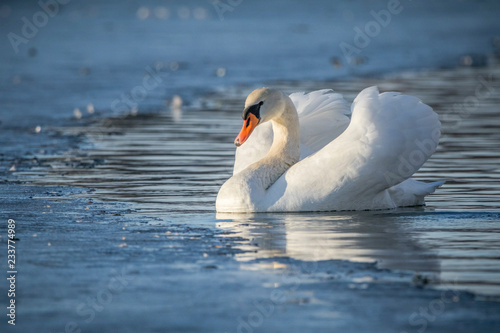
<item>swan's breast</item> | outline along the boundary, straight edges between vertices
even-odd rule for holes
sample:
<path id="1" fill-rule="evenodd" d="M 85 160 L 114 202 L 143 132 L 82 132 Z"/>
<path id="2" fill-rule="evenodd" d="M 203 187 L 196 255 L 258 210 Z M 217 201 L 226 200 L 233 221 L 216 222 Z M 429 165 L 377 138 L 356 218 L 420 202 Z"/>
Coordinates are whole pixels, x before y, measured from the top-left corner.
<path id="1" fill-rule="evenodd" d="M 233 176 L 224 183 L 220 189 L 216 201 L 216 208 L 217 212 L 242 212 L 255 211 L 255 203 L 252 199 L 252 188 L 249 177 L 243 171 Z"/>

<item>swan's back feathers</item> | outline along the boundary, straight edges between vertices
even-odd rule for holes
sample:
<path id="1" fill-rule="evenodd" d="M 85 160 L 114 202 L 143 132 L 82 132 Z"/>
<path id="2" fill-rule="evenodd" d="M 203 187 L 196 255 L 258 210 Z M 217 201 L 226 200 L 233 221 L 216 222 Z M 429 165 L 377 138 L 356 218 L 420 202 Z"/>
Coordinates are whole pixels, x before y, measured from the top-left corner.
<path id="1" fill-rule="evenodd" d="M 306 93 L 300 92 L 294 93 L 289 96 L 296 107 L 299 118 L 300 132 L 301 154 L 300 160 L 318 151 L 341 134 L 349 125 L 349 121 L 350 110 L 348 104 L 343 98 L 341 94 L 336 93 L 329 89 L 325 89 Z M 236 153 L 233 174 L 240 172 L 250 165 L 262 159 L 268 153 L 273 141 L 272 123 L 268 122 L 257 126 L 245 144 L 236 149 Z"/>

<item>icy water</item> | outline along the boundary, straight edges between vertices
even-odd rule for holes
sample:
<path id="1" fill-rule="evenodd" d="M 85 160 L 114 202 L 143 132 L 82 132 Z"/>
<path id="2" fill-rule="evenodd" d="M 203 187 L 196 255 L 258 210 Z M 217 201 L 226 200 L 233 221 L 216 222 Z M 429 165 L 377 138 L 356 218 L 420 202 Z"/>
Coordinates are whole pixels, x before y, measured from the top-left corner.
<path id="1" fill-rule="evenodd" d="M 272 84 L 288 92 L 329 88 L 343 92 L 350 101 L 362 87 L 378 84 L 382 91 L 395 89 L 417 96 L 435 108 L 443 122 L 442 137 L 438 151 L 414 177 L 424 181 L 447 180 L 446 184 L 428 199 L 426 207 L 373 212 L 352 212 L 296 214 L 215 215 L 214 202 L 219 187 L 231 175 L 235 148 L 232 142 L 240 126 L 240 110 L 249 87 L 240 87 L 198 99 L 198 106 L 186 109 L 167 109 L 159 113 L 104 119 L 89 127 L 61 128 L 67 134 L 85 134 L 95 147 L 90 150 L 73 151 L 63 156 L 39 156 L 41 167 L 22 173 L 22 177 L 34 176 L 33 183 L 48 185 L 72 185 L 98 189 L 85 197 L 133 203 L 140 213 L 168 222 L 196 224 L 214 223 L 219 228 L 234 232 L 243 239 L 239 247 L 247 252 L 236 256 L 237 260 L 247 261 L 258 258 L 286 257 L 308 261 L 340 259 L 367 262 L 377 262 L 377 267 L 414 272 L 417 284 L 421 278 L 434 287 L 463 289 L 483 295 L 500 295 L 500 192 L 498 188 L 500 159 L 498 121 L 500 99 L 497 78 L 500 74 L 500 66 L 481 69 L 468 69 L 402 75 L 392 78 L 335 82 L 276 82 Z M 477 94 L 484 97 L 471 107 L 464 109 L 464 100 Z"/>
<path id="2" fill-rule="evenodd" d="M 447 332 L 500 331 L 500 191 L 499 107 L 500 1 L 402 1 L 380 30 L 348 57 L 340 45 L 357 43 L 356 31 L 373 27 L 375 16 L 389 10 L 390 1 L 220 1 L 229 5 L 223 13 L 211 1 L 117 0 L 68 1 L 22 43 L 13 47 L 8 34 L 23 35 L 23 26 L 42 10 L 38 2 L 2 1 L 0 7 L 0 220 L 16 219 L 18 250 L 17 331 L 22 332 L 200 332 Z M 439 149 L 414 177 L 425 181 L 446 180 L 446 184 L 427 199 L 427 207 L 370 212 L 340 212 L 293 214 L 217 215 L 214 203 L 219 186 L 231 175 L 235 148 L 232 142 L 241 127 L 241 114 L 244 98 L 253 89 L 267 84 L 288 92 L 333 88 L 350 101 L 366 86 L 378 85 L 381 91 L 394 90 L 417 96 L 438 111 L 443 127 Z M 0 294 L 2 307 L 8 302 L 5 279 Z M 124 289 L 110 291 L 109 283 L 121 280 Z M 1 223 L 0 240 L 5 240 L 7 226 Z M 6 272 L 6 259 L 0 266 Z"/>

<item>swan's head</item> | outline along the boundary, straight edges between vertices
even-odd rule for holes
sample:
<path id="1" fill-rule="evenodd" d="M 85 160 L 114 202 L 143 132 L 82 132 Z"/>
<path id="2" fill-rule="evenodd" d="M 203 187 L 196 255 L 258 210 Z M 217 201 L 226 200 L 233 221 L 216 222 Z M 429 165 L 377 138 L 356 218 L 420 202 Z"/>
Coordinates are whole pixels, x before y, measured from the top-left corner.
<path id="1" fill-rule="evenodd" d="M 280 116 L 285 108 L 286 100 L 282 92 L 278 90 L 267 88 L 258 88 L 248 95 L 242 115 L 244 121 L 243 126 L 239 134 L 234 141 L 235 145 L 239 147 L 241 145 L 247 140 L 255 128 L 260 124 Z"/>

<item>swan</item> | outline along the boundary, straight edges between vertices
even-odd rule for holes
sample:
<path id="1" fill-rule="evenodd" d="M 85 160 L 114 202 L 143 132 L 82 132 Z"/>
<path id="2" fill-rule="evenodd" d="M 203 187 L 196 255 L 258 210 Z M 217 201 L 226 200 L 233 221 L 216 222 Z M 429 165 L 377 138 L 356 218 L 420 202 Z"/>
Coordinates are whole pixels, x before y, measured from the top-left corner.
<path id="1" fill-rule="evenodd" d="M 236 152 L 233 174 L 220 188 L 216 201 L 216 211 L 224 213 L 273 212 L 290 212 L 391 209 L 398 207 L 423 205 L 425 196 L 434 192 L 444 181 L 426 183 L 409 179 L 435 151 L 439 141 L 441 124 L 436 113 L 428 106 L 415 97 L 394 92 L 379 93 L 378 87 L 372 86 L 360 92 L 350 107 L 340 94 L 328 89 L 304 93 L 294 93 L 288 96 L 278 90 L 269 88 L 259 88 L 250 93 L 246 99 L 242 117 L 244 121 L 242 128 L 235 140 Z"/>

